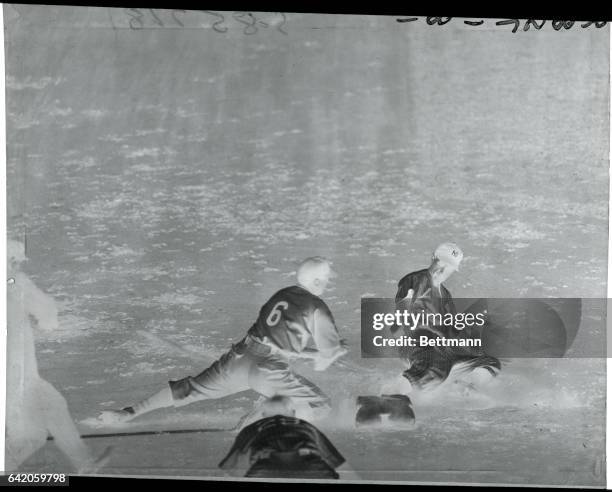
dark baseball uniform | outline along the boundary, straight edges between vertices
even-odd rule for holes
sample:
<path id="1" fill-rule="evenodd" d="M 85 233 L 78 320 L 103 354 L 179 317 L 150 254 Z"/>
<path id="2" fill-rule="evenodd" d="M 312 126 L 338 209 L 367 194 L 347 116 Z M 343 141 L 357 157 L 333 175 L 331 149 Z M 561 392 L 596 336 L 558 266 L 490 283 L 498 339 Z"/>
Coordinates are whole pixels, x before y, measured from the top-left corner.
<path id="1" fill-rule="evenodd" d="M 402 310 L 406 309 L 415 314 L 421 312 L 425 314 L 456 314 L 456 309 L 450 293 L 441 283 L 438 288 L 434 284 L 428 268 L 405 275 L 399 282 L 395 300 L 397 309 Z M 403 373 L 405 377 L 418 386 L 420 381 L 429 370 L 440 371 L 440 376 L 450 371 L 452 360 L 448 350 L 436 347 L 401 347 L 399 356 L 410 362 L 410 368 Z M 440 336 L 422 324 L 413 330 L 406 330 L 406 334 L 418 339 L 422 335 L 433 338 Z M 433 326 L 447 336 L 451 336 L 452 326 Z M 414 291 L 412 296 L 408 296 L 410 290 Z"/>
<path id="2" fill-rule="evenodd" d="M 289 357 L 307 351 L 328 359 L 340 349 L 340 338 L 330 310 L 321 299 L 300 286 L 293 286 L 277 291 L 261 309 L 257 319 L 245 338 L 199 375 L 169 382 L 176 406 L 181 406 L 198 400 L 219 398 L 242 391 L 251 389 L 267 397 L 281 395 L 291 397 L 297 404 L 306 402 L 315 413 L 326 413 L 330 408 L 329 399 L 316 385 L 292 371 L 289 365 Z"/>
<path id="3" fill-rule="evenodd" d="M 293 286 L 281 290 L 273 295 L 270 299 L 261 309 L 257 320 L 248 333 L 254 338 L 269 343 L 276 348 L 292 353 L 298 354 L 307 349 L 311 351 L 316 350 L 322 353 L 331 354 L 339 347 L 340 338 L 331 312 L 323 300 L 301 287 Z"/>
<path id="4" fill-rule="evenodd" d="M 468 362 L 472 368 L 484 366 L 491 374 L 495 374 L 501 367 L 498 360 L 488 356 L 479 348 L 417 346 L 402 348 L 399 355 L 410 362 L 410 368 L 404 372 L 404 376 L 412 383 L 419 386 L 424 378 L 429 377 L 442 381 L 446 378 L 455 364 L 462 362 Z M 449 290 L 441 284 L 437 289 L 433 284 L 431 274 L 425 269 L 407 275 L 400 280 L 395 300 L 397 309 L 406 309 L 415 313 L 420 312 L 438 314 L 458 314 Z M 471 332 L 470 327 L 458 332 L 453 326 L 436 325 L 433 331 L 424 326 L 417 327 L 408 334 L 418 338 L 423 334 L 429 338 L 437 338 L 441 334 L 448 338 L 455 337 L 469 337 Z M 407 297 L 411 288 L 414 292 L 411 297 Z"/>
<path id="5" fill-rule="evenodd" d="M 426 313 L 439 313 L 443 315 L 447 313 L 456 314 L 456 309 L 450 293 L 446 287 L 441 284 L 438 288 L 434 286 L 430 272 L 426 269 L 408 274 L 401 279 L 398 284 L 398 290 L 395 298 L 397 309 L 408 309 L 413 312 L 418 312 L 422 310 Z M 407 298 L 408 293 L 412 288 L 413 294 L 411 298 Z"/>

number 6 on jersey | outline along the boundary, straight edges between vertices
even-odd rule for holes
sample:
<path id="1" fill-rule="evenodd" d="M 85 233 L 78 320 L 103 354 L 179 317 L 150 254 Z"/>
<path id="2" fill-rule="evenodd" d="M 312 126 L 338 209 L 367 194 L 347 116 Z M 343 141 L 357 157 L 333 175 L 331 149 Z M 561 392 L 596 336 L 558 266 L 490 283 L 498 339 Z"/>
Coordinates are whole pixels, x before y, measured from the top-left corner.
<path id="1" fill-rule="evenodd" d="M 289 305 L 286 301 L 280 301 L 275 304 L 273 308 L 269 314 L 266 320 L 267 325 L 271 327 L 276 325 L 281 320 L 282 314 L 281 307 L 283 311 L 284 310 L 288 309 Z"/>

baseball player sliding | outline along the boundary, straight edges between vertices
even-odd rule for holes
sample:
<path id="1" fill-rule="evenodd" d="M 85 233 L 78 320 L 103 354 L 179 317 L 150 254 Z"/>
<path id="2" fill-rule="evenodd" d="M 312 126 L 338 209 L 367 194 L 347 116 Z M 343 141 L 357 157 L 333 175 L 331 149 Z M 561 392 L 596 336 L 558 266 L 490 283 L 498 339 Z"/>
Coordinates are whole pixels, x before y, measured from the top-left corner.
<path id="1" fill-rule="evenodd" d="M 124 422 L 157 409 L 171 406 L 180 407 L 203 399 L 215 399 L 251 389 L 266 397 L 277 395 L 290 397 L 295 405 L 297 417 L 307 420 L 319 418 L 327 414 L 331 408 L 329 398 L 313 383 L 292 371 L 290 364 L 291 359 L 300 358 L 311 359 L 315 370 L 322 371 L 347 352 L 344 342 L 340 337 L 332 315 L 328 307 L 320 297 L 335 274 L 332 270 L 329 261 L 321 257 L 312 257 L 303 261 L 297 271 L 297 284 L 278 291 L 263 306 L 256 321 L 245 337 L 199 375 L 170 382 L 165 388 L 140 402 L 122 409 L 102 412 L 99 418 L 104 423 Z"/>
<path id="2" fill-rule="evenodd" d="M 412 312 L 422 312 L 446 315 L 447 313 L 456 314 L 456 309 L 450 291 L 442 284 L 454 273 L 458 270 L 464 254 L 455 243 L 443 243 L 436 248 L 432 255 L 432 262 L 428 268 L 410 273 L 405 276 L 399 281 L 395 300 L 397 309 L 406 309 Z M 407 347 L 399 352 L 401 356 L 410 366 L 403 374 L 412 385 L 423 388 L 440 383 L 447 376 L 443 372 L 446 368 L 434 347 Z M 431 325 L 422 325 L 415 328 L 413 336 L 417 337 L 423 334 L 429 337 L 446 336 L 452 327 L 438 327 Z"/>
<path id="3" fill-rule="evenodd" d="M 401 393 L 409 393 L 415 390 L 426 390 L 436 387 L 448 379 L 452 369 L 456 367 L 465 372 L 478 371 L 478 379 L 482 382 L 497 374 L 501 367 L 499 360 L 484 353 L 482 349 L 450 347 L 424 346 L 417 346 L 411 347 L 401 347 L 399 351 L 400 357 L 408 367 L 403 373 L 403 383 L 395 381 L 382 390 L 382 396 L 363 396 L 358 399 L 359 410 L 356 419 L 358 424 L 366 424 L 378 422 L 381 415 L 388 415 L 396 420 L 414 421 L 414 414 L 411 410 L 411 400 Z M 431 264 L 428 268 L 409 273 L 400 280 L 395 298 L 396 309 L 437 314 L 458 314 L 451 295 L 443 283 L 458 270 L 463 258 L 463 251 L 455 243 L 442 243 L 433 252 Z M 416 338 L 424 335 L 430 338 L 444 337 L 449 338 L 458 336 L 455 327 L 442 325 L 420 324 L 409 334 Z"/>
<path id="4" fill-rule="evenodd" d="M 457 311 L 449 291 L 443 284 L 454 273 L 458 271 L 463 257 L 463 251 L 454 243 L 443 243 L 436 248 L 432 256 L 432 262 L 429 268 L 408 274 L 400 280 L 395 300 L 397 308 L 444 315 L 448 313 L 455 315 Z M 481 380 L 494 375 L 502 368 L 499 360 L 485 354 L 481 348 L 474 348 L 417 346 L 404 351 L 402 355 L 410 366 L 403 374 L 410 384 L 420 389 L 424 389 L 441 384 L 448 378 L 453 367 L 461 365 L 467 371 L 479 370 Z M 425 334 L 430 338 L 445 337 L 449 338 L 456 337 L 459 332 L 452 326 L 423 325 L 416 328 L 414 336 Z"/>

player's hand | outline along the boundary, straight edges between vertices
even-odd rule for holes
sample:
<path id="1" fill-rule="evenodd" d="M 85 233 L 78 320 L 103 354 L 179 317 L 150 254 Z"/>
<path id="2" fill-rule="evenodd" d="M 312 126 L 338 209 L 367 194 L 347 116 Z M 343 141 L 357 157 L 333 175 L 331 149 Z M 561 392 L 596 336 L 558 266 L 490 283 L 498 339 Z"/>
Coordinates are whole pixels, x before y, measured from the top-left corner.
<path id="1" fill-rule="evenodd" d="M 330 358 L 328 357 L 318 357 L 314 359 L 314 370 L 317 371 L 324 371 L 339 357 L 335 356 Z"/>
<path id="2" fill-rule="evenodd" d="M 341 340 L 339 345 L 338 347 L 331 357 L 331 361 L 330 364 L 342 357 L 348 353 L 348 346 L 345 340 Z"/>
<path id="3" fill-rule="evenodd" d="M 406 295 L 402 300 L 405 300 L 412 301 L 412 299 L 414 295 L 414 291 L 413 289 L 409 289 Z"/>
<path id="4" fill-rule="evenodd" d="M 314 359 L 313 360 L 314 371 L 322 371 L 328 368 L 330 364 L 330 363 L 329 359 L 325 359 L 321 357 L 318 357 Z"/>
<path id="5" fill-rule="evenodd" d="M 322 371 L 326 369 L 338 359 L 348 353 L 348 350 L 344 347 L 340 345 L 332 355 L 328 357 L 323 357 L 319 356 L 314 359 L 314 369 L 317 371 Z"/>

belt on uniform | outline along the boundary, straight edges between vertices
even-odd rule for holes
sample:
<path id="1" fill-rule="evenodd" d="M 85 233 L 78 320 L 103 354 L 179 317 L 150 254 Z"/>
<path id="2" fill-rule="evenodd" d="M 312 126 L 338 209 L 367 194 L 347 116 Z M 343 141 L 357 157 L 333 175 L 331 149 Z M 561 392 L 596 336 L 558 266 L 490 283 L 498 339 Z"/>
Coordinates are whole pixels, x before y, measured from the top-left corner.
<path id="1" fill-rule="evenodd" d="M 240 354 L 248 351 L 254 355 L 265 356 L 269 355 L 273 353 L 273 348 L 268 345 L 261 342 L 256 339 L 250 335 L 247 335 L 244 339 L 234 346 L 235 351 Z"/>

